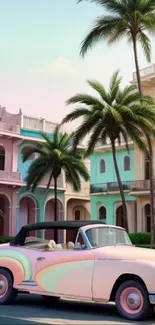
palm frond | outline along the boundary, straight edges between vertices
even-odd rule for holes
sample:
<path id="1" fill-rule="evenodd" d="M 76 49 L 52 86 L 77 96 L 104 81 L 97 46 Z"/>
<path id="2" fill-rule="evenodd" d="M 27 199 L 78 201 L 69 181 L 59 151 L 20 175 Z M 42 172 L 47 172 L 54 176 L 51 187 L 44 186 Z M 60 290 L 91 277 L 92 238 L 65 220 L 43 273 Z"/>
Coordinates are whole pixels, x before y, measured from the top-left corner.
<path id="1" fill-rule="evenodd" d="M 147 35 L 143 32 L 141 31 L 138 36 L 139 41 L 142 47 L 146 58 L 149 63 L 151 60 L 151 42 Z"/>
<path id="2" fill-rule="evenodd" d="M 93 96 L 83 93 L 80 93 L 73 96 L 66 101 L 67 105 L 74 104 L 83 104 L 88 106 L 92 106 L 92 104 L 99 106 L 102 105 L 102 102 L 97 98 Z M 89 81 L 88 82 L 89 84 Z"/>
<path id="3" fill-rule="evenodd" d="M 90 85 L 92 89 L 96 90 L 98 94 L 99 94 L 103 101 L 110 104 L 110 99 L 109 95 L 106 91 L 104 87 L 100 82 L 93 80 L 89 80 L 87 81 L 89 85 Z M 103 109 L 103 104 L 105 104 L 101 102 L 101 105 Z"/>
<path id="4" fill-rule="evenodd" d="M 84 58 L 84 56 L 88 50 L 92 48 L 92 46 L 93 46 L 101 40 L 106 40 L 109 36 L 115 27 L 118 23 L 119 22 L 119 18 L 114 16 L 103 16 L 100 18 L 96 19 L 96 23 L 94 27 L 92 29 L 87 35 L 83 41 L 82 44 L 80 52 L 80 53 Z"/>

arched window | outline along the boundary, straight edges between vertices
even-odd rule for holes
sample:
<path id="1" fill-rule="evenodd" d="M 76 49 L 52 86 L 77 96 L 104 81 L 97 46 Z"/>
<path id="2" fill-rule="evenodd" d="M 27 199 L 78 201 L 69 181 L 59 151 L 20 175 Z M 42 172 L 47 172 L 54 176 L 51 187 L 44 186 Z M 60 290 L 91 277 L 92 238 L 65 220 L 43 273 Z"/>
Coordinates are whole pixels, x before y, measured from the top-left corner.
<path id="1" fill-rule="evenodd" d="M 106 220 L 106 208 L 103 206 L 102 205 L 99 209 L 99 220 Z"/>
<path id="2" fill-rule="evenodd" d="M 130 169 L 130 157 L 129 156 L 125 156 L 124 159 L 124 171 L 129 171 Z"/>
<path id="3" fill-rule="evenodd" d="M 0 170 L 4 170 L 5 168 L 5 150 L 3 146 L 0 146 Z"/>
<path id="4" fill-rule="evenodd" d="M 80 210 L 75 210 L 75 219 L 76 221 L 80 220 Z"/>
<path id="5" fill-rule="evenodd" d="M 23 147 L 21 151 L 21 155 L 24 156 L 22 155 L 30 149 L 30 147 L 28 146 L 24 146 L 26 147 Z M 31 160 L 35 159 L 35 153 L 34 153 L 26 160 Z"/>
<path id="6" fill-rule="evenodd" d="M 105 161 L 106 160 L 102 159 L 100 161 L 100 173 L 105 173 Z"/>
<path id="7" fill-rule="evenodd" d="M 150 204 L 146 204 L 144 208 L 145 218 L 146 231 L 149 232 L 151 232 L 151 225 L 150 210 Z"/>

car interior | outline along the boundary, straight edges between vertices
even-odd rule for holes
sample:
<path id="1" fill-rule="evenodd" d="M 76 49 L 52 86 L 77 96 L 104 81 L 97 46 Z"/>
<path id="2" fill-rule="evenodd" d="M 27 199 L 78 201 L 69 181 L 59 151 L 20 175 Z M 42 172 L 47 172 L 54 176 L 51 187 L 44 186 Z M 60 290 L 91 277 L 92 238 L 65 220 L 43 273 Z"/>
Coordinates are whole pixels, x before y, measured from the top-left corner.
<path id="1" fill-rule="evenodd" d="M 37 238 L 35 237 L 27 237 L 25 240 L 24 248 L 25 247 L 31 249 L 36 249 L 48 251 L 59 250 L 76 250 L 83 249 L 85 248 L 85 244 L 83 239 L 81 235 L 79 233 L 78 237 L 78 241 L 75 240 L 75 242 L 71 241 L 69 241 L 66 243 L 57 243 L 52 239 L 50 240 Z"/>

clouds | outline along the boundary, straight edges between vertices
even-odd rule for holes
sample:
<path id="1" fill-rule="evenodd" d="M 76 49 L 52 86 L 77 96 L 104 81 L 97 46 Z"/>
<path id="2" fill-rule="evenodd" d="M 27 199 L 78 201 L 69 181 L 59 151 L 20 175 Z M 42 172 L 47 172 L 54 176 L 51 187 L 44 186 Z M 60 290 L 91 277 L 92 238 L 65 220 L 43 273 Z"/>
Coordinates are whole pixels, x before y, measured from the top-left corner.
<path id="1" fill-rule="evenodd" d="M 43 65 L 36 69 L 38 72 L 47 73 L 58 74 L 65 75 L 63 74 L 70 76 L 79 76 L 80 74 L 80 70 L 78 70 L 74 64 L 74 62 L 68 59 L 61 57 L 59 57 L 51 61 L 51 63 L 48 63 Z"/>

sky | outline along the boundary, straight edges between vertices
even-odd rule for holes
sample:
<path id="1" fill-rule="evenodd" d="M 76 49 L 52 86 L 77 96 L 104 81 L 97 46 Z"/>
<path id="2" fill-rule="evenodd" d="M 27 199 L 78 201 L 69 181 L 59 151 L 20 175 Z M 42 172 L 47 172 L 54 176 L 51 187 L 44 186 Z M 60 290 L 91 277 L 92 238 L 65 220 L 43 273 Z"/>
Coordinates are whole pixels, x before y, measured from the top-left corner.
<path id="1" fill-rule="evenodd" d="M 94 19 L 101 14 L 101 7 L 89 2 L 84 2 L 77 5 L 75 0 L 0 0 L 0 11 L 1 15 L 0 24 L 0 105 L 5 106 L 7 110 L 12 113 L 18 113 L 20 107 L 24 114 L 45 118 L 54 122 L 59 122 L 73 107 L 66 105 L 66 100 L 71 96 L 78 92 L 91 92 L 87 84 L 87 79 L 95 79 L 103 82 L 105 86 L 108 86 L 109 79 L 115 70 L 119 69 L 125 85 L 132 80 L 132 72 L 135 71 L 132 47 L 127 44 L 125 40 L 113 46 L 108 46 L 104 41 L 94 48 L 83 58 L 79 55 L 80 49 L 80 45 L 85 36 L 93 25 Z M 141 69 L 149 65 L 146 61 L 140 48 L 138 48 L 139 52 L 139 60 Z M 155 41 L 152 45 L 152 60 L 151 64 L 155 63 Z"/>

